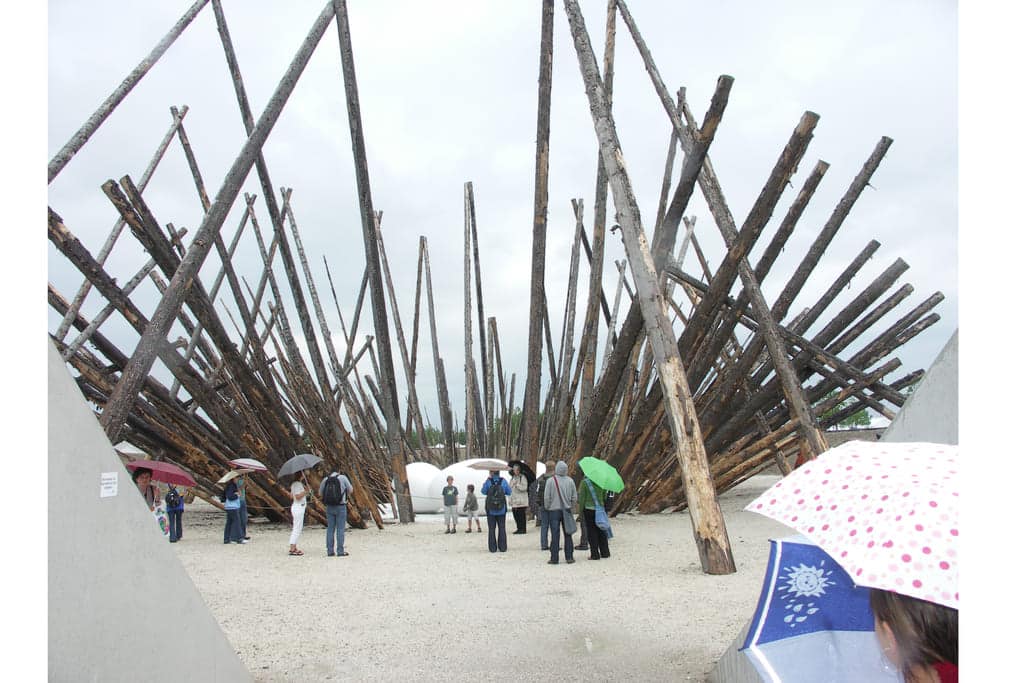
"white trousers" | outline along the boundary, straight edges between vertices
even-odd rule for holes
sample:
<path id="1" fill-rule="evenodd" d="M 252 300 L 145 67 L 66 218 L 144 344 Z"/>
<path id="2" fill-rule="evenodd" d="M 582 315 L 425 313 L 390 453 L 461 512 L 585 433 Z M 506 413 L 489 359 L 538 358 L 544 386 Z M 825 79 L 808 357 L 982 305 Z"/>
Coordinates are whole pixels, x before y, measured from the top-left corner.
<path id="1" fill-rule="evenodd" d="M 289 545 L 296 545 L 303 528 L 306 505 L 298 503 L 293 503 L 291 507 L 291 512 L 293 519 L 293 525 L 289 541 Z"/>

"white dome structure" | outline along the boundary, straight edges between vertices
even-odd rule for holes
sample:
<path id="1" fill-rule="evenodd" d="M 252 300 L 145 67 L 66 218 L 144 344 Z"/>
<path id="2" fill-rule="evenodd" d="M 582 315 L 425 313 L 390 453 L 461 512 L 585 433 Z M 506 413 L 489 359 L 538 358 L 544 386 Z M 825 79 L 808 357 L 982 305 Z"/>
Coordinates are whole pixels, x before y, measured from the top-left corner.
<path id="1" fill-rule="evenodd" d="M 442 472 L 437 466 L 426 462 L 413 462 L 406 466 L 407 474 L 414 513 L 434 514 L 442 511 L 441 489 L 443 485 L 436 487 L 432 485 L 434 479 Z"/>

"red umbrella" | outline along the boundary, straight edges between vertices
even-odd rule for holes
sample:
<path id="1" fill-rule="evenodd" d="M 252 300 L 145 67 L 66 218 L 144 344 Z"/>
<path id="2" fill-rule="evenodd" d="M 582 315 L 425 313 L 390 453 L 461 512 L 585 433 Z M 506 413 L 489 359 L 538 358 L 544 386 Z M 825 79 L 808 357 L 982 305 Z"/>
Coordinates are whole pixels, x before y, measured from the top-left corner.
<path id="1" fill-rule="evenodd" d="M 189 474 L 179 467 L 169 462 L 164 461 L 144 460 L 137 460 L 129 463 L 125 466 L 130 470 L 133 471 L 139 468 L 144 468 L 152 470 L 153 474 L 153 480 L 178 485 L 187 486 L 196 486 L 197 482 Z"/>

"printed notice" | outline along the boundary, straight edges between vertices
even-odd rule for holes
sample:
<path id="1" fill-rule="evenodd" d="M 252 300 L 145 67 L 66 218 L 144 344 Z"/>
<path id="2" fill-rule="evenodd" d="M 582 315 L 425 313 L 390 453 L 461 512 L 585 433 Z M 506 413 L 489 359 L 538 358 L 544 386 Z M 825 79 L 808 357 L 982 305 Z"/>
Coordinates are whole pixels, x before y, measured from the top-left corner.
<path id="1" fill-rule="evenodd" d="M 100 498 L 117 496 L 118 482 L 118 472 L 105 472 L 101 473 Z"/>

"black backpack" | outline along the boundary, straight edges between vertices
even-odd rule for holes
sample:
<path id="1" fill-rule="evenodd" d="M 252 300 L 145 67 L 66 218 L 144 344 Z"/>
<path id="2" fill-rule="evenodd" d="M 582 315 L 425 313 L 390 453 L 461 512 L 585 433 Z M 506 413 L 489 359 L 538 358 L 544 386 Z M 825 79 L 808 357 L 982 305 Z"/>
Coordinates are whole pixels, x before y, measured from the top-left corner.
<path id="1" fill-rule="evenodd" d="M 167 510 L 176 510 L 179 506 L 181 502 L 181 497 L 175 488 L 171 488 L 165 496 L 165 501 L 167 506 Z"/>
<path id="2" fill-rule="evenodd" d="M 326 505 L 341 505 L 344 501 L 344 496 L 339 476 L 329 476 L 324 485 L 324 489 L 323 500 Z"/>
<path id="3" fill-rule="evenodd" d="M 491 485 L 486 496 L 485 503 L 485 509 L 489 512 L 493 511 L 496 512 L 505 508 L 506 502 L 506 497 L 504 493 L 502 485 L 500 481 L 496 482 L 491 479 Z"/>

